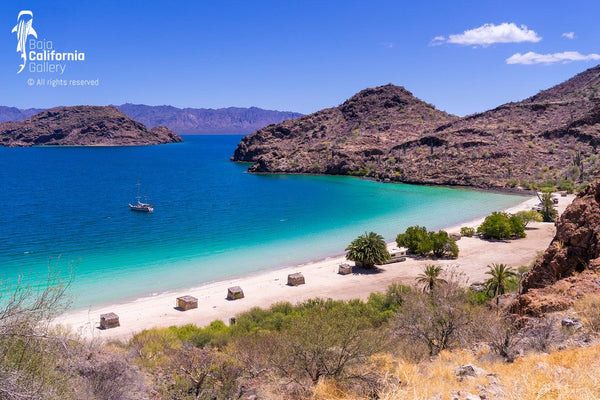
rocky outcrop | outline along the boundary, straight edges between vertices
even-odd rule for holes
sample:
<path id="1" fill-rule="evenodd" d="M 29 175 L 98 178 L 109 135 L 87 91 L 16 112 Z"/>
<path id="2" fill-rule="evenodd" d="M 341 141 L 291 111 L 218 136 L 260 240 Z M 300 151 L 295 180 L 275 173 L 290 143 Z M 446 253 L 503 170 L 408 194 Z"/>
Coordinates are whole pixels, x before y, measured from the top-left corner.
<path id="1" fill-rule="evenodd" d="M 480 187 L 504 187 L 517 185 L 519 181 L 538 181 L 563 177 L 587 178 L 600 171 L 600 159 L 596 154 L 600 139 L 600 65 L 586 71 L 563 83 L 518 103 L 509 103 L 492 110 L 460 118 L 446 114 L 423 102 L 401 87 L 390 85 L 364 90 L 338 107 L 327 109 L 297 119 L 266 127 L 244 138 L 235 151 L 232 161 L 254 162 L 249 171 L 357 175 L 398 182 L 475 186 Z"/>
<path id="2" fill-rule="evenodd" d="M 521 293 L 510 306 L 510 311 L 516 314 L 538 316 L 551 312 L 569 309 L 576 300 L 586 296 L 600 294 L 600 178 L 597 179 L 581 192 L 556 221 L 556 235 L 549 246 L 530 271 L 525 274 L 521 283 Z"/>
<path id="3" fill-rule="evenodd" d="M 73 107 L 59 107 L 44 111 L 19 122 L 7 122 L 0 124 L 0 145 L 8 147 L 53 146 L 65 145 L 72 146 L 123 146 L 148 145 L 181 142 L 181 138 L 169 129 L 165 127 L 156 127 L 149 130 L 142 124 L 128 117 L 116 108 L 109 106 L 77 106 Z"/>
<path id="4" fill-rule="evenodd" d="M 597 179 L 578 194 L 574 200 L 566 209 L 556 222 L 556 234 L 550 245 L 534 266 L 524 277 L 522 284 L 522 293 L 526 293 L 529 289 L 541 288 L 552 284 L 563 278 L 567 278 L 577 272 L 581 272 L 587 269 L 594 270 L 600 270 L 600 178 Z"/>

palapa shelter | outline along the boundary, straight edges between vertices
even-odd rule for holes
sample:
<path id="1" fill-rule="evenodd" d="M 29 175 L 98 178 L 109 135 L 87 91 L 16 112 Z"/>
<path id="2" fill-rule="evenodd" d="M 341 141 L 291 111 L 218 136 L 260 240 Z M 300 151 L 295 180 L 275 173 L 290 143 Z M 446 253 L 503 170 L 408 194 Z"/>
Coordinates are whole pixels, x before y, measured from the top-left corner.
<path id="1" fill-rule="evenodd" d="M 344 264 L 340 264 L 339 267 L 338 273 L 341 275 L 345 275 L 352 274 L 352 267 L 351 265 L 347 263 L 342 263 Z"/>
<path id="2" fill-rule="evenodd" d="M 189 295 L 185 295 L 177 298 L 177 308 L 182 309 L 180 310 L 186 311 L 192 309 L 198 308 L 198 299 L 194 297 Z"/>
<path id="3" fill-rule="evenodd" d="M 228 288 L 227 300 L 235 300 L 244 298 L 244 294 L 242 289 L 238 286 L 236 286 Z"/>
<path id="4" fill-rule="evenodd" d="M 287 284 L 290 286 L 298 286 L 304 284 L 305 284 L 305 279 L 302 273 L 295 273 L 293 274 L 289 274 Z"/>
<path id="5" fill-rule="evenodd" d="M 118 327 L 120 326 L 119 318 L 117 314 L 110 312 L 111 313 L 101 314 L 100 319 L 100 328 L 103 329 L 108 329 Z"/>

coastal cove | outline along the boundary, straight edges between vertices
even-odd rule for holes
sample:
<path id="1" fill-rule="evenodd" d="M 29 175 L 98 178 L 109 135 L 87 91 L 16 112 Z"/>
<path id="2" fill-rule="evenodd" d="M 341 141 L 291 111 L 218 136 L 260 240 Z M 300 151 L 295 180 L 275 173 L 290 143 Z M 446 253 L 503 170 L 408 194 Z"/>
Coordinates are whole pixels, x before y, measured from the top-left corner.
<path id="1" fill-rule="evenodd" d="M 522 196 L 453 188 L 380 183 L 351 177 L 291 175 L 256 175 L 246 173 L 247 165 L 227 161 L 241 136 L 185 136 L 185 142 L 160 146 L 130 147 L 0 148 L 0 204 L 4 204 L 0 216 L 0 271 L 3 281 L 15 282 L 20 274 L 26 283 L 37 284 L 45 278 L 49 266 L 64 276 L 72 265 L 74 276 L 69 292 L 75 310 L 130 300 L 159 293 L 272 269 L 290 267 L 340 254 L 353 238 L 368 230 L 374 230 L 390 241 L 408 226 L 418 224 L 434 229 L 455 225 L 522 202 Z M 135 198 L 137 180 L 141 183 L 141 192 L 155 208 L 154 214 L 131 213 L 127 205 Z"/>

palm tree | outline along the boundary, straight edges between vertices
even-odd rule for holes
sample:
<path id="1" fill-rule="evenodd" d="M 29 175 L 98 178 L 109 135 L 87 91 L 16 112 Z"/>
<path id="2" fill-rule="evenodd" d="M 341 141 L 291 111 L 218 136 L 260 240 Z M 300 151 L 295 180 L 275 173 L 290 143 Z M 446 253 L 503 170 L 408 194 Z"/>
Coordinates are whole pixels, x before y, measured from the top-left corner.
<path id="1" fill-rule="evenodd" d="M 434 289 L 440 285 L 447 282 L 442 278 L 439 277 L 443 271 L 443 267 L 432 265 L 426 265 L 424 269 L 422 274 L 420 274 L 416 277 L 417 282 L 424 285 L 423 292 L 433 292 Z"/>
<path id="2" fill-rule="evenodd" d="M 491 276 L 485 283 L 488 295 L 491 292 L 495 298 L 496 296 L 497 303 L 498 305 L 499 300 L 497 296 L 505 294 L 509 279 L 517 275 L 512 268 L 507 266 L 503 264 L 493 264 L 488 266 L 489 270 L 485 273 Z"/>
<path id="3" fill-rule="evenodd" d="M 382 236 L 373 232 L 368 232 L 353 240 L 349 246 L 344 250 L 348 251 L 346 258 L 359 263 L 365 268 L 374 268 L 375 264 L 379 264 L 383 263 L 391 258 L 384 240 Z"/>

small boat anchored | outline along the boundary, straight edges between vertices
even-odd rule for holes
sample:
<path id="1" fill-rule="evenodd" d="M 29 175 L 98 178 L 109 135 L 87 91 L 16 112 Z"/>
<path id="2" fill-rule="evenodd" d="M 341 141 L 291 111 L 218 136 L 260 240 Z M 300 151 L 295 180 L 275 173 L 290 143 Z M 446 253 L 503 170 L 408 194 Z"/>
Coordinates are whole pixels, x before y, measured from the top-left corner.
<path id="1" fill-rule="evenodd" d="M 152 213 L 154 209 L 152 205 L 147 203 L 141 202 L 139 192 L 140 184 L 138 181 L 137 186 L 137 204 L 129 204 L 130 210 L 133 211 Z"/>

